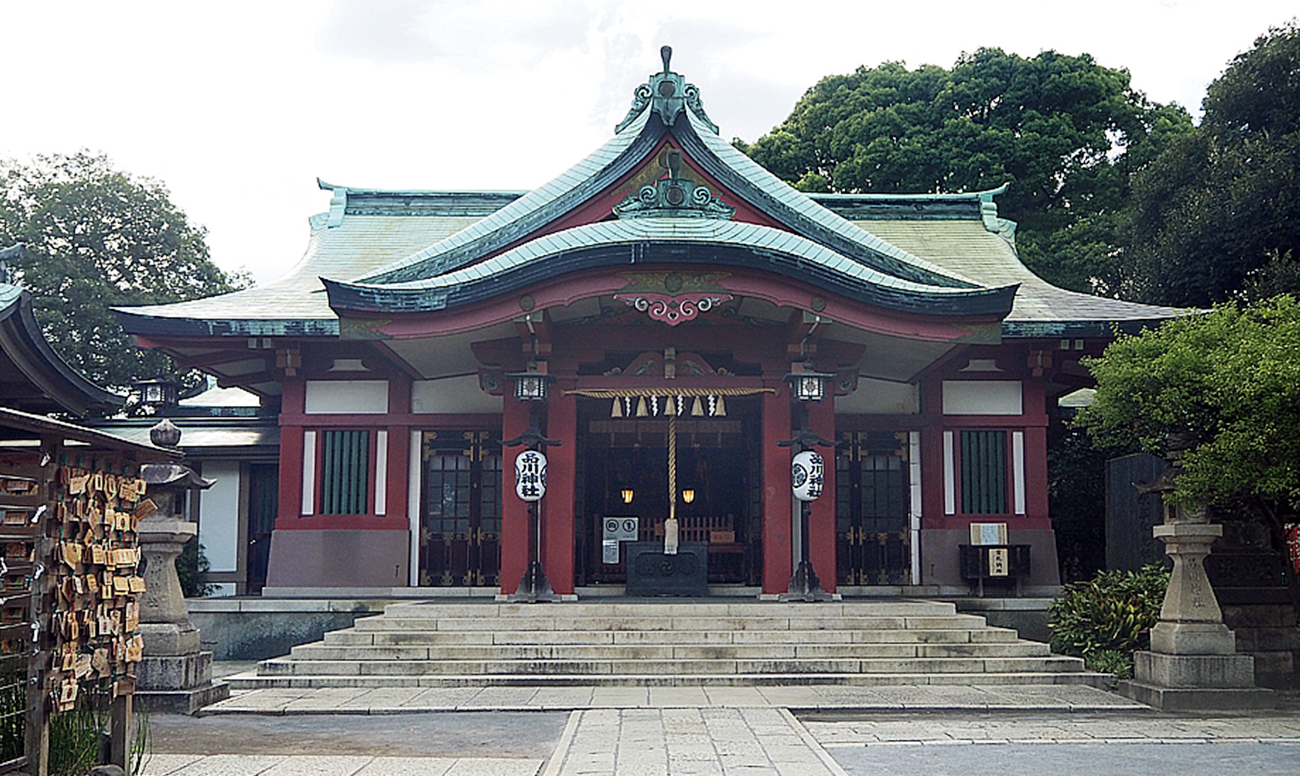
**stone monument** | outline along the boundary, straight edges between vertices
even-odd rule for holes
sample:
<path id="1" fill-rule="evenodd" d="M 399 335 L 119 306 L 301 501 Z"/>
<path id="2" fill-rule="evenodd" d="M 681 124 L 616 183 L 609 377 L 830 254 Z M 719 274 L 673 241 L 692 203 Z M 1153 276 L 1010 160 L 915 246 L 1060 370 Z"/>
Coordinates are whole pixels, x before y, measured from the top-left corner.
<path id="1" fill-rule="evenodd" d="M 1154 536 L 1162 541 L 1173 563 L 1169 586 L 1162 606 L 1159 622 L 1151 629 L 1150 650 L 1135 653 L 1134 680 L 1120 683 L 1120 690 L 1129 697 L 1162 710 L 1233 709 L 1269 707 L 1275 704 L 1274 692 L 1255 687 L 1253 657 L 1236 653 L 1235 635 L 1225 624 L 1214 592 L 1205 571 L 1204 560 L 1216 538 L 1222 535 L 1223 526 L 1211 524 L 1205 506 L 1164 504 L 1164 523 L 1153 528 Z M 1142 491 L 1162 496 L 1173 490 L 1176 477 L 1181 471 L 1181 456 L 1195 440 L 1178 437 L 1170 440 L 1170 465 L 1153 483 L 1136 486 Z"/>
<path id="2" fill-rule="evenodd" d="M 144 639 L 143 659 L 137 666 L 137 699 L 143 699 L 152 712 L 192 714 L 204 706 L 229 697 L 229 686 L 224 682 L 212 682 L 212 652 L 200 651 L 200 631 L 190 620 L 174 561 L 185 543 L 195 538 L 198 526 L 185 519 L 184 508 L 187 492 L 211 487 L 214 482 L 200 477 L 187 466 L 171 463 L 142 465 L 141 476 L 148 484 L 148 494 L 159 509 L 139 523 L 138 530 L 139 541 L 146 563 L 145 574 L 146 590 L 141 598 L 139 631 Z M 180 431 L 167 419 L 151 429 L 151 440 L 158 446 L 175 447 L 179 443 Z"/>

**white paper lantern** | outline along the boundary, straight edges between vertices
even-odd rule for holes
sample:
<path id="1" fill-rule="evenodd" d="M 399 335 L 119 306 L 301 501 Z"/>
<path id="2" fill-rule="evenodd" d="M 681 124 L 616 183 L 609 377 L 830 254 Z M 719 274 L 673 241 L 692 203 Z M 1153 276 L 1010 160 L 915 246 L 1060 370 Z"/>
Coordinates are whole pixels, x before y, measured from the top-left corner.
<path id="1" fill-rule="evenodd" d="M 822 456 L 814 451 L 804 451 L 795 455 L 792 462 L 792 487 L 794 495 L 799 501 L 812 501 L 818 498 L 822 491 L 824 476 L 824 464 Z"/>
<path id="2" fill-rule="evenodd" d="M 539 500 L 545 495 L 546 483 L 547 459 L 543 453 L 532 450 L 528 450 L 519 454 L 515 460 L 516 494 L 522 500 L 528 502 L 534 502 Z"/>

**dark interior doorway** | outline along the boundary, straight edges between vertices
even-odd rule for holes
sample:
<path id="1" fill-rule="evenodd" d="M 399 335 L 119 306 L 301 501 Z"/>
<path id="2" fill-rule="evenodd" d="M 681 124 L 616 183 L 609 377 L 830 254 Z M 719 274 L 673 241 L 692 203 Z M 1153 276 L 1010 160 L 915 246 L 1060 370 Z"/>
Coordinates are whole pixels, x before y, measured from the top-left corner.
<path id="1" fill-rule="evenodd" d="M 760 470 L 756 435 L 758 427 L 757 403 L 740 399 L 729 404 L 726 418 L 677 419 L 677 513 L 680 541 L 708 543 L 709 581 L 714 584 L 757 584 L 761 574 L 761 484 L 755 479 Z M 661 541 L 669 509 L 667 438 L 669 424 L 666 419 L 608 418 L 608 408 L 602 403 L 582 416 L 582 496 L 577 537 L 578 585 L 622 584 L 626 581 L 625 546 L 611 556 L 605 546 L 605 519 L 612 517 L 637 517 L 636 541 Z"/>
<path id="2" fill-rule="evenodd" d="M 248 468 L 249 480 L 248 527 L 246 553 L 246 594 L 259 595 L 266 582 L 270 544 L 278 507 L 278 463 L 251 463 Z"/>

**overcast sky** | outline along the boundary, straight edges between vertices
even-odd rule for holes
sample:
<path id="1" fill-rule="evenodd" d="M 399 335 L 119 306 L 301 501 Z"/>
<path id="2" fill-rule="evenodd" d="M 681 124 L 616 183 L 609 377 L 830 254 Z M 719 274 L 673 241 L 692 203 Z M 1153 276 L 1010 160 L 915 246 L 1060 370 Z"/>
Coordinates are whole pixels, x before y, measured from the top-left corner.
<path id="1" fill-rule="evenodd" d="M 397 0 L 164 2 L 0 0 L 4 81 L 0 156 L 25 160 L 38 153 L 102 151 L 122 170 L 163 181 L 192 221 L 207 227 L 214 260 L 225 269 L 246 269 L 263 283 L 283 274 L 299 259 L 307 241 L 307 216 L 326 210 L 329 196 L 314 180 L 358 187 L 438 189 L 530 189 L 543 184 L 604 142 L 626 112 L 633 89 L 660 68 L 659 46 L 674 46 L 673 69 L 700 88 L 705 107 L 725 138 L 756 139 L 786 117 L 800 95 L 822 77 L 893 60 L 951 67 L 961 53 L 994 46 L 1029 57 L 1049 48 L 1070 55 L 1089 53 L 1102 65 L 1130 70 L 1133 86 L 1157 102 L 1179 102 L 1196 114 L 1206 86 L 1261 34 L 1296 15 L 1295 0 L 1092 0 L 1088 2 L 907 2 L 898 0 L 693 2 L 505 0 Z"/>

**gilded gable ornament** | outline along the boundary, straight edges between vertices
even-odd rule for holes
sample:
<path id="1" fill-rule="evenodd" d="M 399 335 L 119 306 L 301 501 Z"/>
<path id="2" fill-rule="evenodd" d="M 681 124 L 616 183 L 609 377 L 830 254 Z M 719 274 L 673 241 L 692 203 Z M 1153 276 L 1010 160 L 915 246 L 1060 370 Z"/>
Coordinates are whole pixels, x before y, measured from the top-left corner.
<path id="1" fill-rule="evenodd" d="M 695 319 L 699 314 L 707 312 L 717 305 L 734 297 L 716 282 L 729 273 L 685 273 L 674 271 L 618 273 L 629 282 L 614 298 L 623 302 L 646 314 L 652 319 L 673 326 Z"/>
<path id="2" fill-rule="evenodd" d="M 629 195 L 611 210 L 620 218 L 665 217 L 709 218 L 730 221 L 737 209 L 726 204 L 712 194 L 708 188 L 681 176 L 682 152 L 675 148 L 669 148 L 660 156 L 659 165 L 668 171 L 669 175 L 641 188 L 635 195 Z"/>

